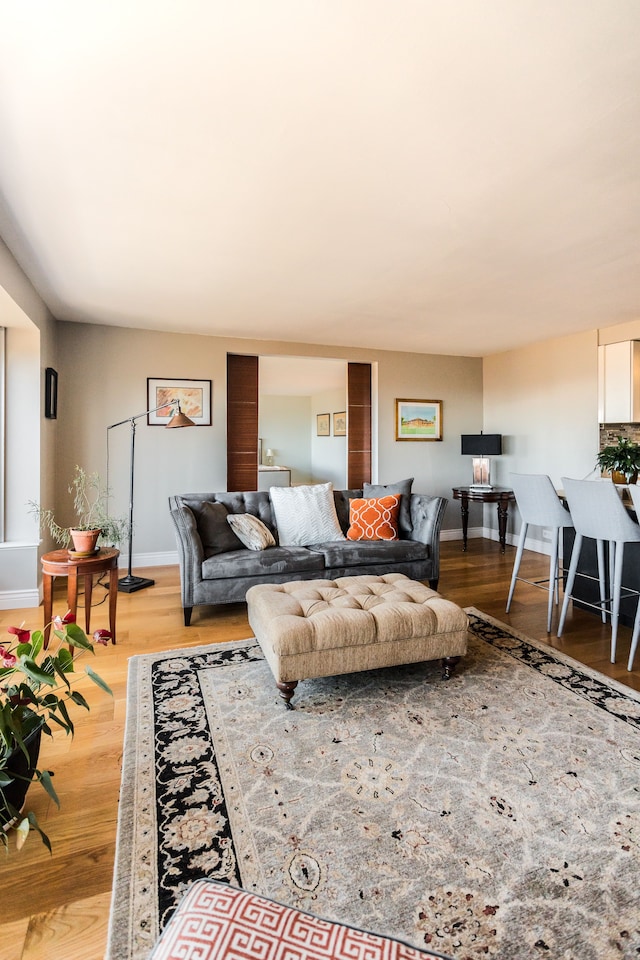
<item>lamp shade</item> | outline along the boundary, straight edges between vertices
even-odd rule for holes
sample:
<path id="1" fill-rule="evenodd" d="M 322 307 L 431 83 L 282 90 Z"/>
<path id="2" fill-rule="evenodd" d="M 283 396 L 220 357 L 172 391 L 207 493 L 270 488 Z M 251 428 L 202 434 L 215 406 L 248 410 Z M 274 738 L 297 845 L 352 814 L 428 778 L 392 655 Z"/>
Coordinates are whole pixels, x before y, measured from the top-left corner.
<path id="1" fill-rule="evenodd" d="M 478 435 L 461 435 L 461 454 L 478 457 L 485 457 L 498 456 L 502 454 L 502 435 L 498 434 L 480 434 Z"/>

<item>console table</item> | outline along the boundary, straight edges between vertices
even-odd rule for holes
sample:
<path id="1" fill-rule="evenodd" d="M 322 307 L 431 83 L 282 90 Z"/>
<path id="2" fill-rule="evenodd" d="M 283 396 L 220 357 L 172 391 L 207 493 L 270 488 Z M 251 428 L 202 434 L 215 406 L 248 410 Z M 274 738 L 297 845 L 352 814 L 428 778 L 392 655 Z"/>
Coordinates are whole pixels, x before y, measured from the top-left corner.
<path id="1" fill-rule="evenodd" d="M 118 564 L 119 550 L 114 548 L 102 548 L 92 556 L 85 558 L 72 558 L 66 549 L 55 550 L 42 555 L 41 559 L 43 575 L 44 623 L 45 648 L 48 644 L 52 618 L 53 580 L 56 576 L 64 576 L 68 577 L 67 592 L 67 600 L 68 608 L 75 618 L 77 610 L 78 576 L 83 577 L 85 594 L 85 615 L 86 633 L 89 634 L 93 580 L 93 574 L 109 572 L 109 629 L 111 634 L 112 644 L 116 644 L 116 606 L 118 590 Z"/>
<path id="2" fill-rule="evenodd" d="M 498 486 L 494 486 L 490 489 L 475 489 L 469 486 L 453 487 L 453 497 L 461 503 L 462 526 L 463 536 L 463 552 L 467 549 L 468 516 L 469 512 L 469 502 L 497 503 L 499 540 L 502 554 L 505 552 L 506 542 L 506 528 L 509 503 L 515 500 L 515 495 L 512 489 Z"/>

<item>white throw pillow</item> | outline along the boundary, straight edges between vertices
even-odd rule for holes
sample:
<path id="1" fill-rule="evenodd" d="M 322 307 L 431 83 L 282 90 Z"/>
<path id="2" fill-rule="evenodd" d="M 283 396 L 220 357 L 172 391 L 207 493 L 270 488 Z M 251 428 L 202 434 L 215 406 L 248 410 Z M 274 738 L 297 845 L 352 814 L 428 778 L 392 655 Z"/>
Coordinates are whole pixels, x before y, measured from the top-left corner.
<path id="1" fill-rule="evenodd" d="M 332 482 L 321 484 L 270 488 L 270 498 L 278 532 L 280 546 L 299 546 L 346 539 L 340 527 L 335 507 Z"/>
<path id="2" fill-rule="evenodd" d="M 276 542 L 271 532 L 260 519 L 250 514 L 228 514 L 227 521 L 236 536 L 248 549 L 257 551 L 266 549 L 275 546 Z"/>

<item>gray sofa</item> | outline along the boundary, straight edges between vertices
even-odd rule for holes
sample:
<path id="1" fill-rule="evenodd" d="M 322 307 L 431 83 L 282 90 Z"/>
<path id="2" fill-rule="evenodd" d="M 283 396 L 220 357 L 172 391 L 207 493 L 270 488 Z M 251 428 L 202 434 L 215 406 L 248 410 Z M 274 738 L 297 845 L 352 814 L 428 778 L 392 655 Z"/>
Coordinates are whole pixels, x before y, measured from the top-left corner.
<path id="1" fill-rule="evenodd" d="M 440 532 L 447 502 L 446 498 L 410 493 L 404 506 L 405 524 L 400 527 L 400 540 L 369 542 L 342 540 L 303 546 L 278 546 L 256 551 L 245 548 L 226 523 L 226 513 L 252 514 L 260 519 L 278 539 L 269 492 L 216 492 L 170 496 L 169 504 L 178 546 L 184 624 L 189 627 L 194 606 L 244 601 L 248 588 L 261 583 L 281 583 L 294 580 L 327 579 L 368 574 L 402 573 L 414 580 L 427 580 L 432 589 L 438 589 Z M 349 526 L 349 499 L 362 497 L 362 490 L 333 491 L 338 521 L 345 534 Z"/>

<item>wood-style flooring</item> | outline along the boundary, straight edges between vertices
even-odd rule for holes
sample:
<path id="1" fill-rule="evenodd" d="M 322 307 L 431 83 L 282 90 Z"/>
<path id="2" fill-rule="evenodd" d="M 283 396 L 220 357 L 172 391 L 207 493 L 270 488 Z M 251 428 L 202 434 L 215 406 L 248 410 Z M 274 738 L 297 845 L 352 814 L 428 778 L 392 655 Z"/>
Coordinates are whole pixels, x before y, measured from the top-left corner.
<path id="1" fill-rule="evenodd" d="M 101 960 L 104 954 L 109 914 L 126 702 L 127 660 L 132 655 L 250 637 L 245 604 L 195 609 L 191 628 L 183 627 L 177 566 L 134 571 L 155 578 L 155 587 L 118 598 L 118 645 L 98 648 L 91 664 L 113 689 L 113 699 L 85 680 L 80 687 L 91 703 L 91 713 L 76 710 L 77 733 L 72 742 L 62 733 L 44 745 L 41 761 L 55 770 L 55 785 L 62 804 L 59 811 L 37 784 L 31 788 L 29 802 L 53 844 L 53 855 L 48 853 L 35 834 L 19 854 L 12 848 L 7 856 L 0 849 L 0 960 Z M 462 606 L 475 606 L 531 637 L 541 639 L 590 667 L 640 691 L 640 652 L 633 673 L 626 671 L 631 629 L 621 626 L 617 665 L 609 664 L 609 630 L 595 615 L 579 610 L 570 613 L 562 640 L 546 633 L 546 590 L 518 583 L 510 615 L 503 612 L 516 548 L 508 547 L 502 556 L 497 542 L 470 539 L 467 553 L 462 553 L 460 540 L 442 543 L 440 593 Z M 8 625 L 42 626 L 42 608 L 0 612 L 0 644 Z M 548 558 L 526 551 L 520 574 L 533 579 L 547 575 Z M 91 629 L 109 625 L 105 589 L 95 587 Z M 54 611 L 64 613 L 63 579 L 58 584 Z"/>

